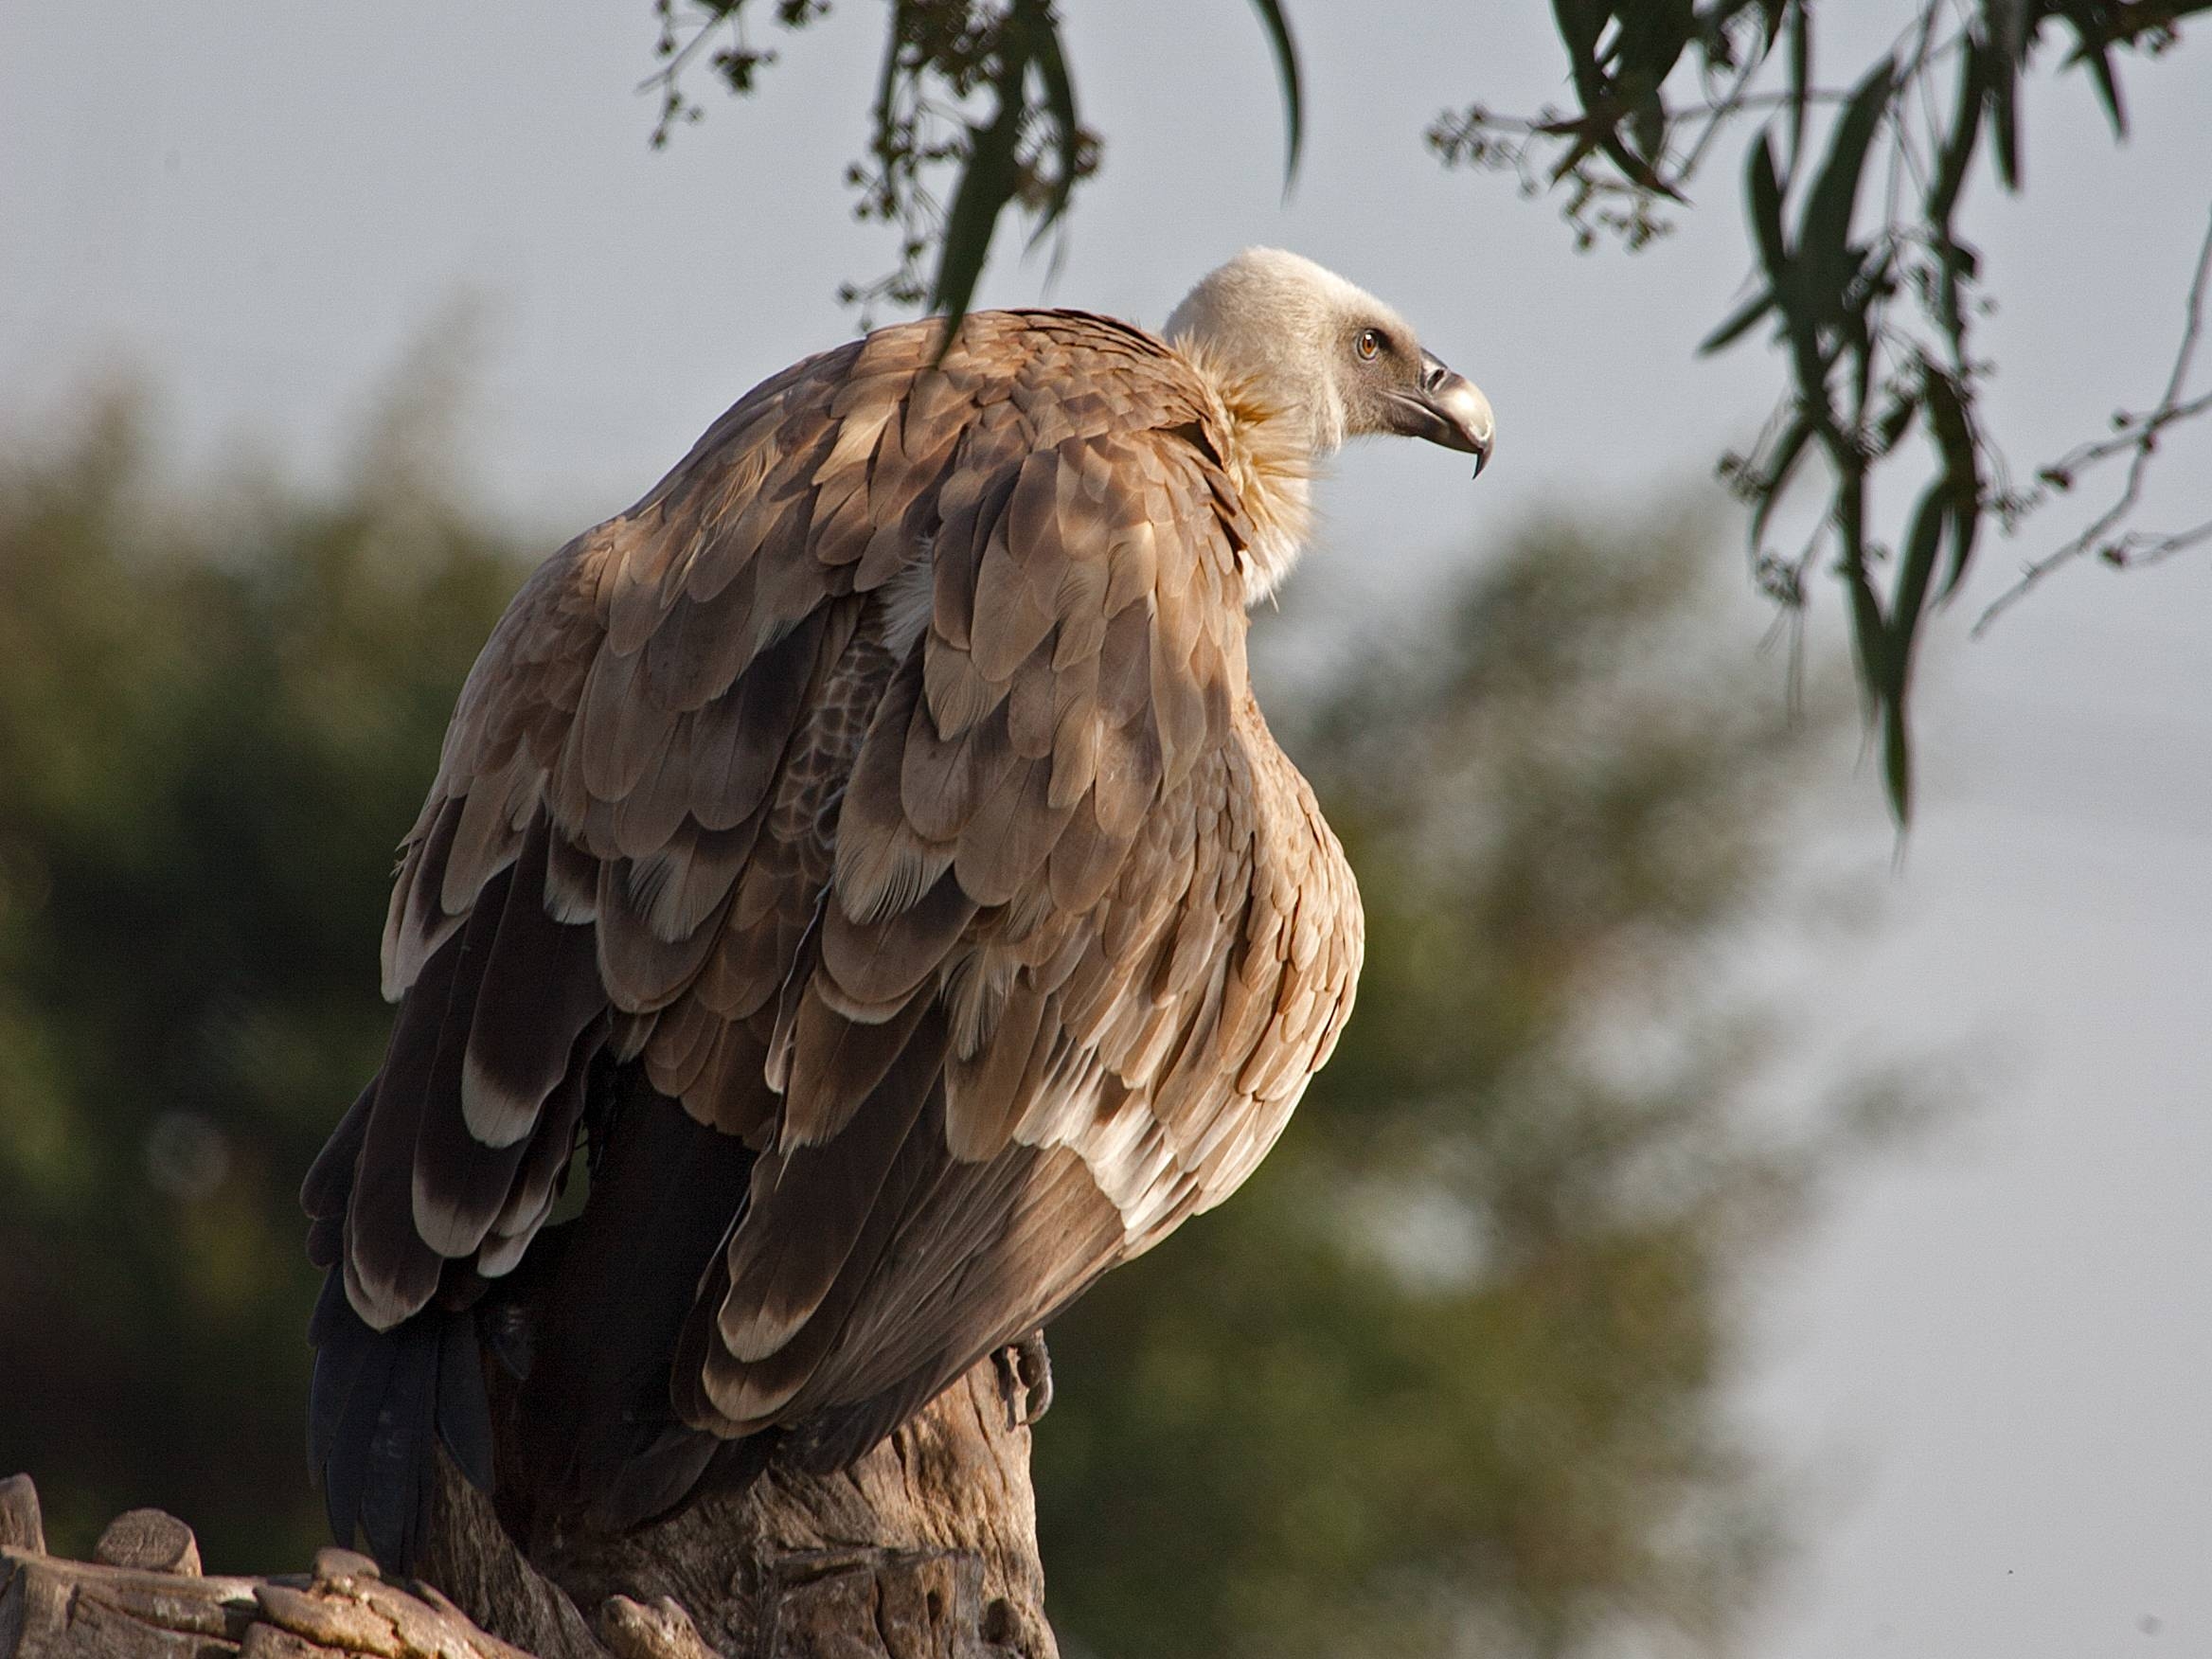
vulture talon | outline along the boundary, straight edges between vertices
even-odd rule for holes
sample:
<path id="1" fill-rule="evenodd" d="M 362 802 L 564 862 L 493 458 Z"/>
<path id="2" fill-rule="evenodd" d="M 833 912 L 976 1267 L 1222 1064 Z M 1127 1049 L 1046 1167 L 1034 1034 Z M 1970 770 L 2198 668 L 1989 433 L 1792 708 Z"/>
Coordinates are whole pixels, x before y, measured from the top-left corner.
<path id="1" fill-rule="evenodd" d="M 1000 1381 L 1012 1426 L 1031 1427 L 1051 1408 L 1054 1391 L 1049 1355 L 1041 1328 L 997 1351 L 995 1358 L 1000 1373 Z"/>

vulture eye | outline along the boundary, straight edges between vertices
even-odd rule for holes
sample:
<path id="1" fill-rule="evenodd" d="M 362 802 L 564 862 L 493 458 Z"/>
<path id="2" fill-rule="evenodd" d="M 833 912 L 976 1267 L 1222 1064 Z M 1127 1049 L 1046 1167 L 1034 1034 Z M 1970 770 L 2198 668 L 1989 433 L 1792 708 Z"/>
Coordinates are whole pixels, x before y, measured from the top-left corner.
<path id="1" fill-rule="evenodd" d="M 1365 329 L 1361 331 L 1356 340 L 1356 350 L 1362 362 L 1371 362 L 1378 356 L 1382 347 L 1382 337 L 1379 331 L 1373 329 Z"/>

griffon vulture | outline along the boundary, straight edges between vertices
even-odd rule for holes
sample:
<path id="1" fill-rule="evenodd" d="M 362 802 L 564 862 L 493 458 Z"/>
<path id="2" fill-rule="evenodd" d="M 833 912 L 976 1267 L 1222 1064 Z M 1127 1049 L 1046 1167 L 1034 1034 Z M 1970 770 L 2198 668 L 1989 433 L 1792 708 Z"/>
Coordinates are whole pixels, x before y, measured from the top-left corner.
<path id="1" fill-rule="evenodd" d="M 1252 249 L 1203 279 L 1156 335 L 1072 310 L 972 313 L 940 362 L 935 320 L 892 327 L 795 365 L 750 392 L 635 507 L 573 541 L 526 580 L 466 681 L 425 808 L 405 841 L 383 946 L 383 990 L 399 1008 L 384 1066 L 339 1124 L 304 1185 L 312 1260 L 330 1271 L 315 1318 L 311 1453 L 335 1531 L 401 1566 L 419 1545 L 438 1438 L 525 1542 L 651 1519 L 719 1473 L 848 1465 L 983 1357 L 1019 1346 L 1095 1279 L 1231 1193 L 1272 1145 L 1348 1014 L 1363 945 L 1354 878 L 1307 784 L 1273 740 L 1246 683 L 1246 609 L 1278 583 L 1300 548 L 1314 462 L 1354 436 L 1401 434 L 1487 457 L 1491 411 L 1388 307 L 1301 257 Z M 516 1425 L 493 1484 L 486 1376 L 502 1366 Z"/>

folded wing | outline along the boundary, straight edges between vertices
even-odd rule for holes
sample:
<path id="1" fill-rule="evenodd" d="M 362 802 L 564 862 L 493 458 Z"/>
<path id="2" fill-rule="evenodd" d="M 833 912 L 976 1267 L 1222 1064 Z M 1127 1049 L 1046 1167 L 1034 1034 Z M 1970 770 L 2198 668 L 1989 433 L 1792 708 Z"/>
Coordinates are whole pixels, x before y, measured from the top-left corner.
<path id="1" fill-rule="evenodd" d="M 1099 1274 L 1235 1186 L 1273 1139 L 1347 1011 L 1360 942 L 1356 893 L 1304 786 L 1264 731 L 1245 687 L 1241 562 L 1250 534 L 1219 460 L 1218 411 L 1188 368 L 1147 335 L 1077 312 L 981 313 L 937 369 L 931 325 L 893 329 L 786 371 L 734 407 L 652 495 L 548 561 L 516 599 L 470 676 L 424 812 L 406 842 L 384 942 L 384 988 L 401 1005 L 386 1064 L 308 1180 L 316 1248 L 367 1324 L 384 1329 L 515 1269 L 548 1216 L 583 1127 L 619 1136 L 592 1082 L 619 1067 L 743 1154 L 686 1153 L 657 1203 L 578 1235 L 603 1240 L 684 1224 L 702 1270 L 664 1332 L 669 1401 L 685 1422 L 724 1437 L 780 1428 L 801 1458 L 828 1466 L 856 1456 L 983 1353 L 1039 1324 Z"/>

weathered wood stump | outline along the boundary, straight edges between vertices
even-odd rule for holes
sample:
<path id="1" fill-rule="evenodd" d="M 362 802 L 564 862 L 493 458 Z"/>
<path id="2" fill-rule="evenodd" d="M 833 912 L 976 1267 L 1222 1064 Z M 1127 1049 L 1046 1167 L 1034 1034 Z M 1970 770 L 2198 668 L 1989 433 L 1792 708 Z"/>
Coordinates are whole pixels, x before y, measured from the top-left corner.
<path id="1" fill-rule="evenodd" d="M 572 1547 L 560 1560 L 527 1561 L 498 1524 L 487 1498 L 443 1469 L 423 1583 L 386 1582 L 367 1559 L 341 1549 L 321 1551 L 311 1574 L 264 1578 L 204 1577 L 190 1529 L 159 1510 L 133 1510 L 109 1526 L 90 1563 L 46 1556 L 35 1490 L 25 1475 L 0 1482 L 0 1659 L 330 1659 L 340 1654 L 384 1659 L 1058 1659 L 1044 1613 L 1028 1473 L 1028 1431 L 1013 1422 L 991 1363 L 986 1361 L 849 1472 L 819 1479 L 772 1470 L 740 1493 L 711 1495 L 679 1517 L 628 1537 Z"/>

